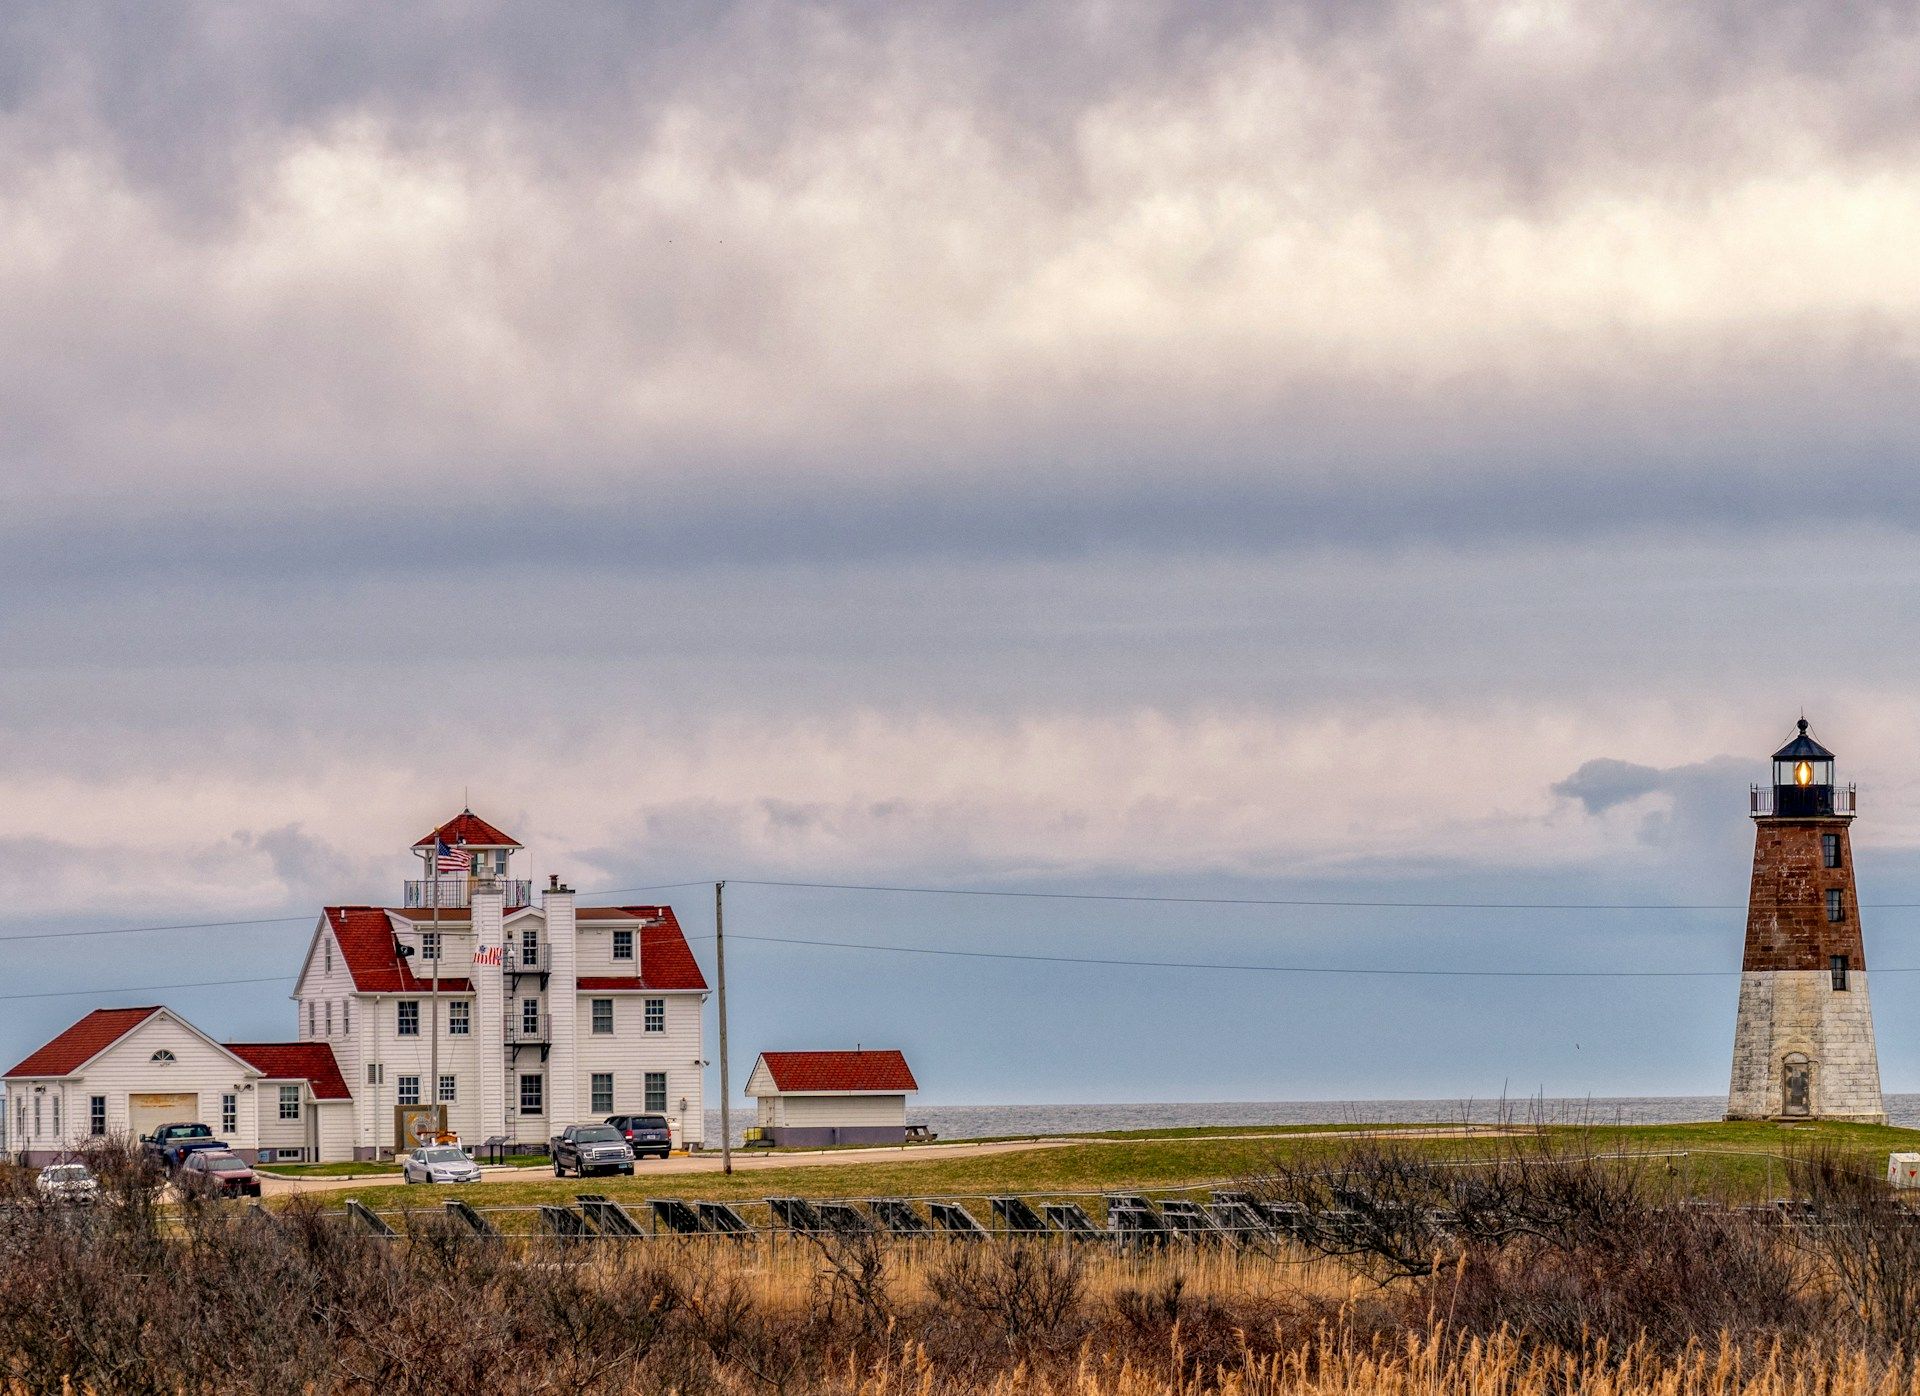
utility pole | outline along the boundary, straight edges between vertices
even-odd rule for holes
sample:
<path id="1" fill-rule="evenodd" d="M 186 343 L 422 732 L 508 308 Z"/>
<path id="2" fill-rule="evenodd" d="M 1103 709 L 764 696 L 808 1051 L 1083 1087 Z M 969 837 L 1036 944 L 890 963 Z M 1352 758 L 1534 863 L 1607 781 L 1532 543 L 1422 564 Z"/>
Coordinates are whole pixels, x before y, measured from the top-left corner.
<path id="1" fill-rule="evenodd" d="M 718 995 L 718 1012 L 723 1174 L 731 1175 L 730 1085 L 728 1043 L 726 981 L 724 950 L 724 880 L 715 883 L 716 945 L 716 960 Z"/>

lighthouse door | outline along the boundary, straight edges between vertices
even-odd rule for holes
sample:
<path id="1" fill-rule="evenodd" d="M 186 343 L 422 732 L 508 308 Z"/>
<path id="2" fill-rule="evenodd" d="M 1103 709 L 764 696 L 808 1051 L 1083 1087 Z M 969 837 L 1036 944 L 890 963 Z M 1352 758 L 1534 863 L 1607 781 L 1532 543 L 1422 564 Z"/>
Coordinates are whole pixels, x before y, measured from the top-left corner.
<path id="1" fill-rule="evenodd" d="M 1784 1090 L 1783 1113 L 1789 1116 L 1805 1116 L 1811 1113 L 1811 1065 L 1805 1058 L 1796 1054 L 1784 1063 Z"/>

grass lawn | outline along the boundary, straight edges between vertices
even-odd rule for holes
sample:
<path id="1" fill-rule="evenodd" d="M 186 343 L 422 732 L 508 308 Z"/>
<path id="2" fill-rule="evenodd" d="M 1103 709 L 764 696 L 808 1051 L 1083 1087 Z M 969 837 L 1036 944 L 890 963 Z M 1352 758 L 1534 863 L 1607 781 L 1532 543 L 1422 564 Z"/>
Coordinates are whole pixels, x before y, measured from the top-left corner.
<path id="1" fill-rule="evenodd" d="M 595 1191 L 632 1203 L 664 1195 L 730 1201 L 784 1195 L 859 1197 L 878 1195 L 977 1198 L 996 1193 L 1067 1195 L 1124 1189 L 1171 1189 L 1259 1175 L 1281 1161 L 1335 1153 L 1347 1143 L 1335 1135 L 1365 1126 L 1341 1125 L 1250 1130 L 1153 1132 L 1146 1137 L 1106 1138 L 1017 1152 L 907 1161 L 878 1149 L 859 1161 L 792 1168 L 761 1168 L 734 1174 L 649 1174 L 643 1161 L 635 1178 L 555 1179 L 540 1173 L 432 1194 L 465 1197 L 479 1205 L 508 1206 L 570 1201 L 577 1193 Z M 1844 1152 L 1878 1175 L 1889 1151 L 1920 1149 L 1920 1130 L 1843 1124 L 1710 1123 L 1706 1124 L 1550 1128 L 1564 1147 L 1572 1151 L 1685 1152 L 1664 1164 L 1693 1192 L 1759 1199 L 1781 1185 L 1783 1156 L 1828 1146 Z M 1474 1138 L 1409 1138 L 1402 1146 L 1450 1158 L 1483 1156 L 1512 1142 L 1482 1135 Z M 353 1194 L 372 1207 L 421 1206 L 423 1190 L 375 1183 Z M 321 1199 L 336 1206 L 345 1195 L 332 1192 Z"/>

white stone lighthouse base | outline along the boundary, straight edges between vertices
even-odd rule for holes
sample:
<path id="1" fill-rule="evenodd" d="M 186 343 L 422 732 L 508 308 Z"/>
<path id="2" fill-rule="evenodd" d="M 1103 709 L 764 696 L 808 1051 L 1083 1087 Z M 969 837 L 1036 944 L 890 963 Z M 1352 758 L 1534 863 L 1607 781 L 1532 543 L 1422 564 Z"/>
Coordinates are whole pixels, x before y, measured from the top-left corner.
<path id="1" fill-rule="evenodd" d="M 1731 1085 L 1727 1115 L 1730 1120 L 1811 1118 L 1885 1124 L 1866 972 L 1851 972 L 1846 990 L 1836 990 L 1827 971 L 1743 971 L 1739 1000 Z M 1790 1098 L 1789 1086 L 1798 1078 L 1805 1079 L 1804 1103 Z"/>

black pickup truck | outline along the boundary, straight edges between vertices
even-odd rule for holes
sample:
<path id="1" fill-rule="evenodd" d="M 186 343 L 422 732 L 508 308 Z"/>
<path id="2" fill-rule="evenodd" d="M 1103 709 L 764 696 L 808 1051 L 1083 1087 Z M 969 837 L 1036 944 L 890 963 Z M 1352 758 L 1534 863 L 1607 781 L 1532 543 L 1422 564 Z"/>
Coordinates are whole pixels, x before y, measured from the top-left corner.
<path id="1" fill-rule="evenodd" d="M 634 1155 L 618 1128 L 604 1124 L 569 1126 L 548 1141 L 555 1177 L 562 1177 L 570 1170 L 580 1177 L 602 1172 L 616 1172 L 631 1176 L 634 1172 Z"/>
<path id="2" fill-rule="evenodd" d="M 197 1122 L 161 1124 L 151 1135 L 143 1136 L 140 1141 L 146 1156 L 171 1171 L 180 1168 L 185 1158 L 193 1152 L 210 1149 L 227 1150 L 227 1145 L 216 1137 L 209 1126 Z"/>

